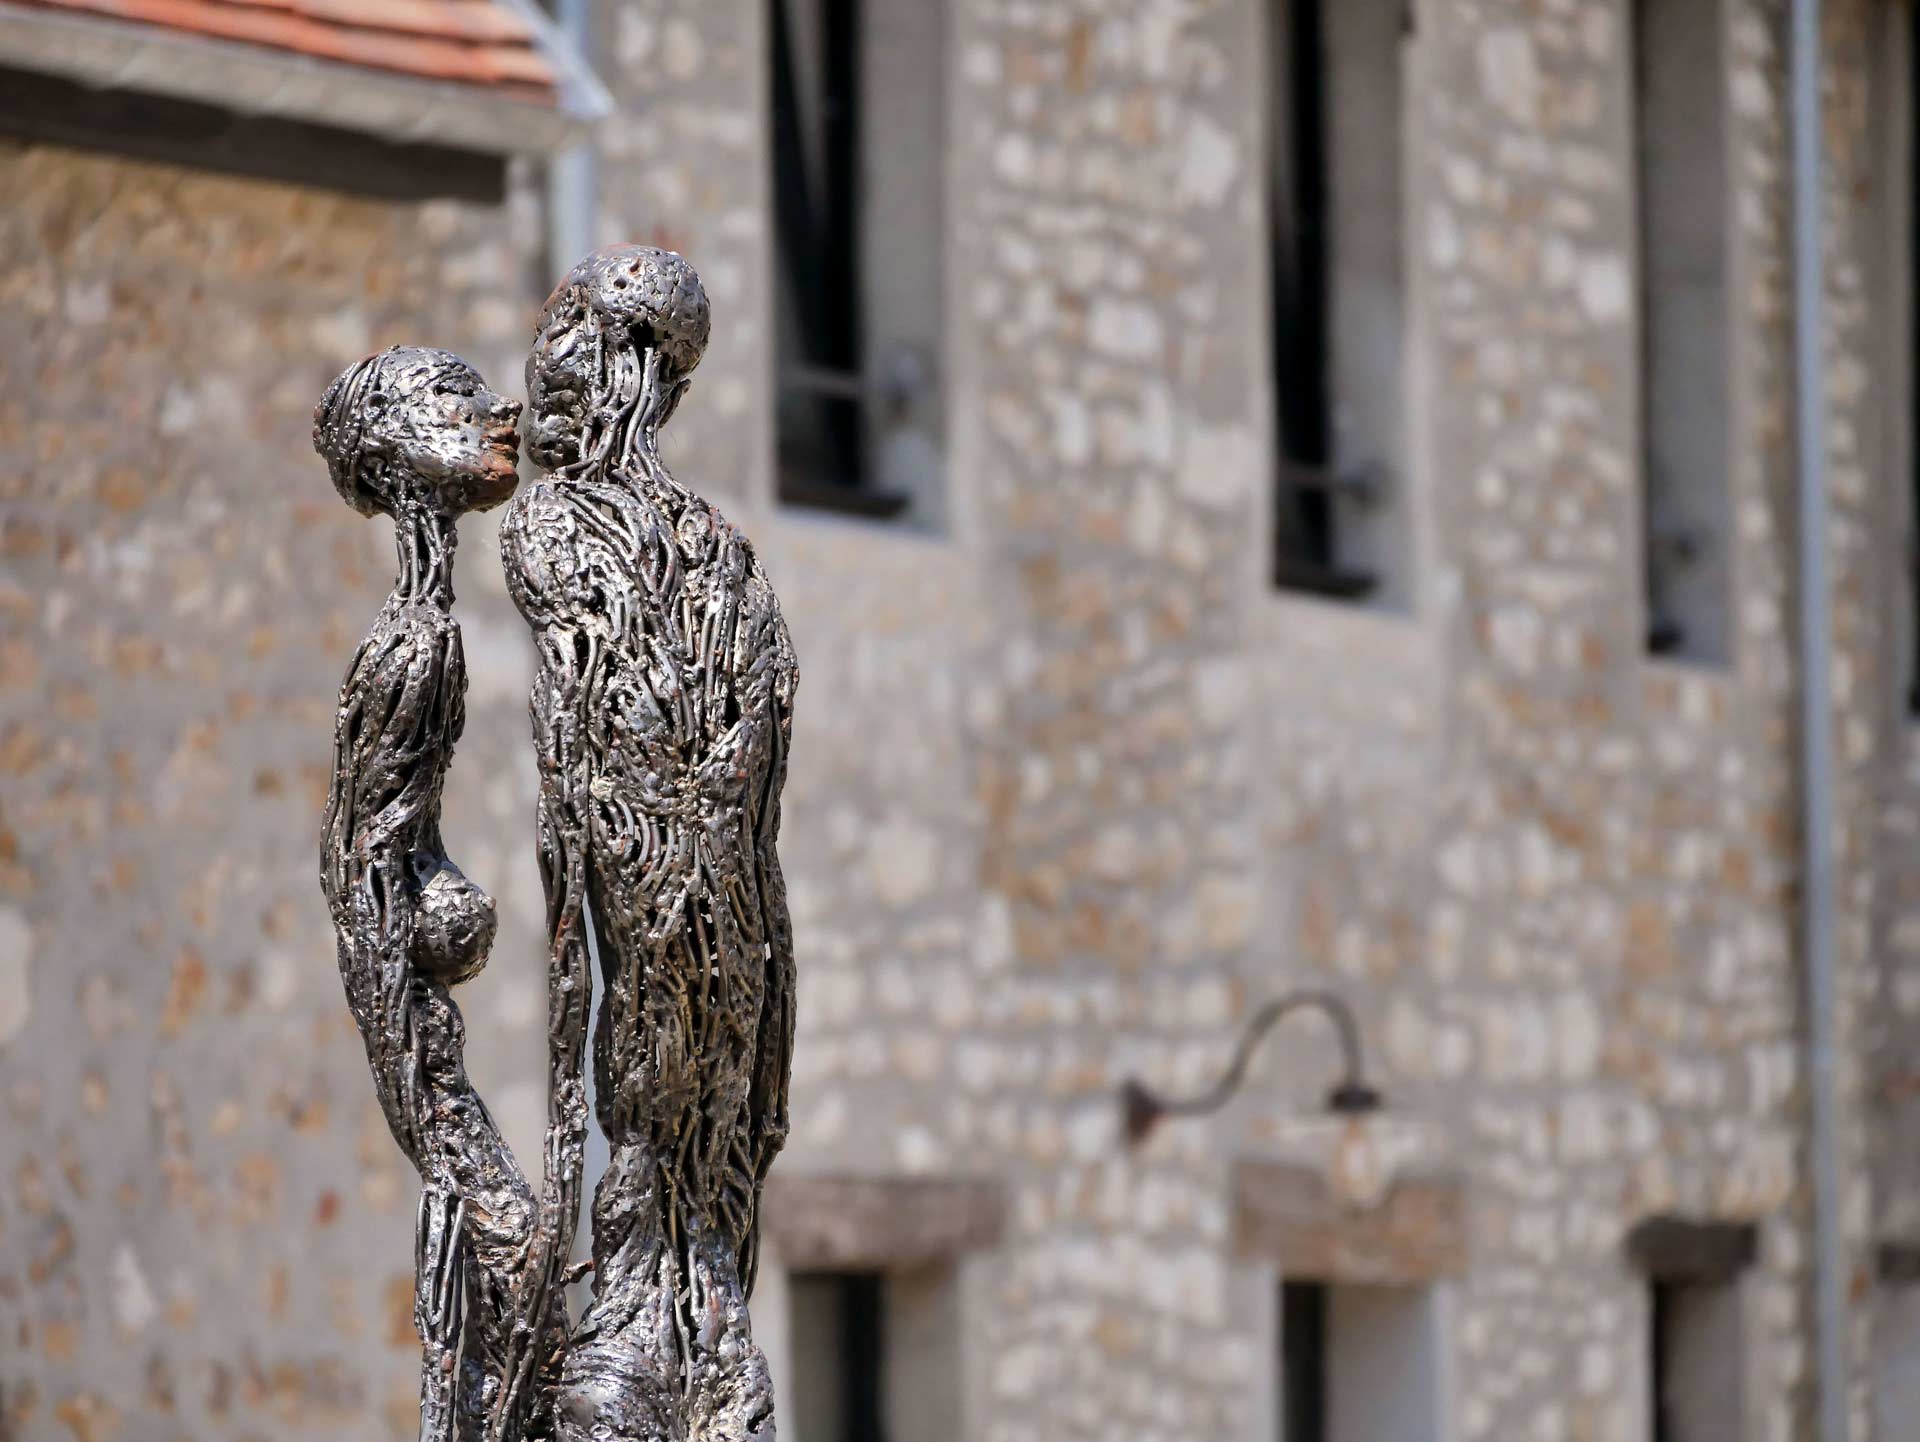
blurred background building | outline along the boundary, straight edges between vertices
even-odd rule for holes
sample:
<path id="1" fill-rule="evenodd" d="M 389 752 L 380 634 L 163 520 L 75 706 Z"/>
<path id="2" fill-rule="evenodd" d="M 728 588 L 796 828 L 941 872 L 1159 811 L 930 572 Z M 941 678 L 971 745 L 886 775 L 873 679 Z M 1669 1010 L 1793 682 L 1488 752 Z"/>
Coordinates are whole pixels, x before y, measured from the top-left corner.
<path id="1" fill-rule="evenodd" d="M 1814 1437 L 1823 1376 L 1857 1440 L 1920 1436 L 1920 629 L 1915 626 L 1914 22 L 1909 0 L 1828 0 L 1823 38 L 1824 258 L 1793 244 L 1787 0 L 574 0 L 552 15 L 506 0 L 0 0 L 0 1437 L 88 1442 L 406 1436 L 416 1401 L 409 1268 L 414 1184 L 374 1108 L 314 873 L 338 678 L 389 582 L 387 537 L 340 506 L 308 446 L 309 407 L 344 364 L 397 341 L 446 345 L 513 390 L 545 290 L 590 245 L 632 238 L 684 251 L 713 296 L 714 340 L 667 442 L 675 468 L 752 532 L 787 605 L 804 670 L 785 842 L 802 977 L 793 1138 L 768 1198 L 769 1261 L 754 1313 L 783 1387 L 786 1441 L 1779 1442 Z M 464 993 L 471 1070 L 526 1160 L 543 1125 L 544 1017 L 525 634 L 503 591 L 490 516 L 469 526 L 459 585 L 473 685 L 446 818 L 454 850 L 503 903 L 492 968 Z M 1387 1106 L 1361 1119 L 1323 1110 L 1338 1054 L 1317 1021 L 1288 1022 L 1225 1111 L 1124 1141 L 1119 1083 L 1202 1090 L 1261 1001 L 1308 984 L 1347 998 Z M 1825 430 L 1798 445 L 1795 260 L 1813 261 Z M 1801 483 L 1825 475 L 1827 587 L 1801 585 Z M 1832 890 L 1801 887 L 1809 836 L 1833 842 Z"/>

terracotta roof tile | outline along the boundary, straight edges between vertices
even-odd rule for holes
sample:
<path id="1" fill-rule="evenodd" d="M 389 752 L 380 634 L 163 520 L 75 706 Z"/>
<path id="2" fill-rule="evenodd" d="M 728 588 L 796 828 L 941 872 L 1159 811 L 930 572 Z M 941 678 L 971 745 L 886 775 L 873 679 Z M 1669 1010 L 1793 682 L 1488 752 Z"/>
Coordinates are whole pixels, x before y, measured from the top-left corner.
<path id="1" fill-rule="evenodd" d="M 500 0 L 14 0 L 40 8 L 101 15 L 180 32 L 257 45 L 339 63 L 485 88 L 517 99 L 556 103 L 557 71 L 522 15 Z"/>

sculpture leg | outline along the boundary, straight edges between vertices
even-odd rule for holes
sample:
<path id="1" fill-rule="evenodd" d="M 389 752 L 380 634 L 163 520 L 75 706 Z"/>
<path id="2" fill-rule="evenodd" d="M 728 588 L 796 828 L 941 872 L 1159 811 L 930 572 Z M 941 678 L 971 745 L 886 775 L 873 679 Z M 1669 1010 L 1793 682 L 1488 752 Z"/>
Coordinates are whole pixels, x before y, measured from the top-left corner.
<path id="1" fill-rule="evenodd" d="M 415 1161 L 426 1185 L 460 1197 L 465 1204 L 466 1320 L 461 1387 L 462 1437 L 483 1437 L 503 1381 L 507 1343 L 515 1322 L 512 1297 L 531 1242 L 537 1205 L 531 1188 L 463 1067 L 464 1031 L 458 1008 L 444 986 L 434 982 L 416 983 L 411 1002 L 411 1089 L 417 1110 Z M 564 1317 L 549 1317 L 547 1350 L 564 1345 Z M 530 1421 L 541 1420 L 541 1398 L 533 1399 Z"/>
<path id="2" fill-rule="evenodd" d="M 690 1379 L 689 1436 L 695 1442 L 775 1442 L 773 1385 L 765 1357 L 752 1339 L 745 1291 L 739 1273 L 739 1243 L 716 1229 L 696 1239 L 690 1251 L 692 1313 L 698 1321 L 687 1371 Z"/>
<path id="3" fill-rule="evenodd" d="M 567 1442 L 686 1442 L 682 1330 L 672 1302 L 682 1289 L 677 1255 L 667 1243 L 669 1200 L 649 1151 L 637 1144 L 617 1146 L 595 1193 L 593 1211 L 594 1295 L 568 1347 L 556 1404 L 560 1436 Z"/>
<path id="4" fill-rule="evenodd" d="M 455 1442 L 458 1408 L 458 1361 L 463 1323 L 465 1248 L 463 1238 L 465 1203 L 451 1193 L 427 1187 L 422 1191 L 417 1214 L 414 1320 L 423 1348 L 422 1364 L 420 1442 Z"/>

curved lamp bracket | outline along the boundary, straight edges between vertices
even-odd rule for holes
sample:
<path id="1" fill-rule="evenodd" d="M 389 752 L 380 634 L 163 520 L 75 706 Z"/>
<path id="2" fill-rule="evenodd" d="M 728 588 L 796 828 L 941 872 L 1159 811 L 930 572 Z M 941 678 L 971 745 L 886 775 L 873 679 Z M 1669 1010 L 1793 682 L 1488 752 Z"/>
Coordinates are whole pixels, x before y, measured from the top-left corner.
<path id="1" fill-rule="evenodd" d="M 1221 1109 L 1243 1085 L 1248 1067 L 1260 1044 L 1283 1016 L 1298 1010 L 1319 1010 L 1334 1024 L 1343 1058 L 1343 1073 L 1326 1098 L 1327 1110 L 1344 1115 L 1363 1115 L 1383 1108 L 1384 1096 L 1365 1080 L 1360 1034 L 1351 1009 L 1341 997 L 1328 991 L 1302 990 L 1280 996 L 1262 1006 L 1250 1020 L 1224 1073 L 1213 1086 L 1195 1097 L 1169 1099 L 1155 1092 L 1133 1077 L 1120 1086 L 1127 1145 L 1139 1145 L 1163 1117 L 1205 1115 Z"/>

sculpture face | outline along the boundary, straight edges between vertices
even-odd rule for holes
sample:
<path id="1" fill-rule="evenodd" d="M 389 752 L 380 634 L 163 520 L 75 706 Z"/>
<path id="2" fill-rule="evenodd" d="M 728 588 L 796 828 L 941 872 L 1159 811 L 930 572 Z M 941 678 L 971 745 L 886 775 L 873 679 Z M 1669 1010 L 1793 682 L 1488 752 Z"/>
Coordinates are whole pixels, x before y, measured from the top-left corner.
<path id="1" fill-rule="evenodd" d="M 402 500 L 413 500 L 445 515 L 492 508 L 506 500 L 515 489 L 520 405 L 489 390 L 474 369 L 446 351 L 398 346 L 349 370 L 331 386 L 316 411 L 315 444 L 328 461 L 338 489 L 358 510 L 392 512 Z"/>
<path id="2" fill-rule="evenodd" d="M 637 399 L 640 389 L 639 354 L 656 351 L 661 368 L 658 380 L 667 404 L 654 423 L 662 424 L 704 351 L 711 327 L 708 300 L 694 269 L 678 254 L 648 246 L 616 246 L 597 252 L 576 265 L 546 302 L 525 373 L 531 411 L 528 453 L 542 469 L 553 470 L 580 461 L 593 422 L 610 422 L 619 409 Z"/>
<path id="3" fill-rule="evenodd" d="M 566 305 L 558 292 L 548 306 L 538 343 L 529 358 L 526 375 L 530 410 L 527 444 L 530 458 L 544 470 L 556 470 L 580 459 L 588 412 L 606 399 L 597 395 L 598 350 L 583 303 Z"/>

